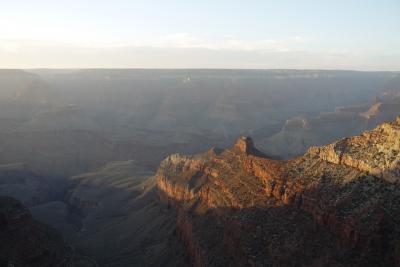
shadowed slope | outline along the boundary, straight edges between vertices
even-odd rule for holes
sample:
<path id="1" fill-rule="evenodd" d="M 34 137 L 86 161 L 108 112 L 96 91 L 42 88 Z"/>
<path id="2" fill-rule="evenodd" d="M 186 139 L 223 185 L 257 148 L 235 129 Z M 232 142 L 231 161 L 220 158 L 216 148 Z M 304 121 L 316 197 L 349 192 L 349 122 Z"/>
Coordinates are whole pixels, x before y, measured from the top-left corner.
<path id="1" fill-rule="evenodd" d="M 174 232 L 176 228 L 173 213 L 158 203 L 154 189 L 155 181 L 153 174 L 142 168 L 134 161 L 119 161 L 109 163 L 95 171 L 71 177 L 71 188 L 67 195 L 66 200 L 69 206 L 78 214 L 80 219 L 78 232 L 71 236 L 71 241 L 79 249 L 97 260 L 102 266 L 182 266 L 185 259 L 185 252 L 174 236 Z"/>
<path id="2" fill-rule="evenodd" d="M 0 248 L 0 266 L 30 267 L 61 266 L 98 266 L 93 261 L 87 258 L 76 255 L 75 251 L 64 242 L 61 236 L 53 229 L 32 219 L 30 212 L 19 202 L 13 198 L 0 196 L 0 235 L 1 239 Z"/>

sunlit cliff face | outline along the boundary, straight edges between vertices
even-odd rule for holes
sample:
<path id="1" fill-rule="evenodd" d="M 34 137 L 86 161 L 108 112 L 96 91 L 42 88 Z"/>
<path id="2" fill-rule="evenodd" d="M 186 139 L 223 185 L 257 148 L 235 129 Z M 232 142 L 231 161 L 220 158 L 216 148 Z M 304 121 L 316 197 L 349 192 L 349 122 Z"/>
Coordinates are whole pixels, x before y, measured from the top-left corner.
<path id="1" fill-rule="evenodd" d="M 346 262 L 340 257 L 341 253 L 354 253 L 350 261 L 353 266 L 376 265 L 381 259 L 394 266 L 400 259 L 397 253 L 399 237 L 392 231 L 399 226 L 400 217 L 394 214 L 400 209 L 398 196 L 399 166 L 399 117 L 395 122 L 383 124 L 373 130 L 353 137 L 340 140 L 330 145 L 313 148 L 304 156 L 288 161 L 278 161 L 255 155 L 249 150 L 255 150 L 249 137 L 240 137 L 233 147 L 217 155 L 209 152 L 190 157 L 178 155 L 171 156 L 162 162 L 157 173 L 157 184 L 159 199 L 166 204 L 178 211 L 177 222 L 180 238 L 188 245 L 187 251 L 192 263 L 197 266 L 240 263 L 241 265 L 283 262 L 287 265 L 301 263 L 306 265 L 318 261 L 321 266 Z M 327 239 L 331 240 L 336 245 L 330 246 L 325 243 Z M 392 253 L 385 249 L 386 245 L 392 247 Z M 321 249 L 312 250 L 315 245 Z M 297 230 L 302 228 L 302 235 Z"/>

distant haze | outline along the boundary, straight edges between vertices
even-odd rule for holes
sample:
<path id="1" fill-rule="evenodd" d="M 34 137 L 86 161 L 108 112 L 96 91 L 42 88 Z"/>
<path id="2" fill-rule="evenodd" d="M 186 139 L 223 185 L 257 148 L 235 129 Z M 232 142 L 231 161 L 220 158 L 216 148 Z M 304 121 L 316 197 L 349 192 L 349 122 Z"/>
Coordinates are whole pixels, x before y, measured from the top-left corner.
<path id="1" fill-rule="evenodd" d="M 321 1 L 317 0 L 293 1 L 232 0 L 206 1 L 126 1 L 122 0 L 108 1 L 46 0 L 40 1 L 1 1 L 0 18 L 0 68 L 251 68 L 260 69 L 265 68 L 387 70 L 400 70 L 400 4 L 398 0 L 367 1 L 355 0 Z"/>

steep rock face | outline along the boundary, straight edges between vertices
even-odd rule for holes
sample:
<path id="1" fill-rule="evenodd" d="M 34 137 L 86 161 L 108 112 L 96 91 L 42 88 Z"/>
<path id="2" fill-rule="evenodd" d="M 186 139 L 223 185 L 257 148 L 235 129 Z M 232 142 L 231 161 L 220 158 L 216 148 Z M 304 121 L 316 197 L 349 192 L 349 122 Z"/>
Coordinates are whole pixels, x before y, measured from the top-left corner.
<path id="1" fill-rule="evenodd" d="M 158 187 L 162 190 L 168 195 L 179 201 L 184 200 L 189 200 L 193 199 L 195 194 L 193 190 L 189 188 L 190 179 L 200 172 L 203 166 L 201 158 L 191 157 L 182 156 L 178 154 L 175 154 L 170 156 L 165 160 L 161 163 L 161 168 L 172 173 L 180 173 L 184 174 L 184 175 L 173 180 L 169 179 L 168 181 L 163 175 L 158 176 Z"/>
<path id="2" fill-rule="evenodd" d="M 253 141 L 251 138 L 252 137 L 243 136 L 238 139 L 233 148 L 233 149 L 238 151 L 239 153 L 243 153 L 248 155 L 251 154 L 257 156 L 261 156 L 259 157 L 265 156 L 262 152 L 255 148 Z"/>
<path id="3" fill-rule="evenodd" d="M 341 140 L 325 147 L 313 148 L 305 155 L 294 160 L 284 161 L 271 160 L 250 151 L 256 151 L 250 138 L 240 138 L 233 148 L 218 154 L 210 152 L 192 157 L 173 155 L 162 162 L 157 173 L 159 199 L 179 210 L 178 223 L 182 238 L 188 246 L 189 253 L 195 266 L 241 265 L 247 266 L 399 266 L 400 215 L 399 158 L 399 117 L 396 122 L 384 124 L 371 131 L 361 135 Z"/>
<path id="4" fill-rule="evenodd" d="M 234 147 L 240 151 L 240 152 L 248 154 L 248 153 L 252 153 L 251 152 L 254 148 L 253 142 L 251 138 L 243 136 L 238 139 Z"/>
<path id="5" fill-rule="evenodd" d="M 0 235 L 1 239 L 0 248 L 0 266 L 74 266 L 75 256 L 73 250 L 66 245 L 60 235 L 50 228 L 33 220 L 28 209 L 15 199 L 8 197 L 0 197 Z M 95 266 L 90 264 L 85 266 Z"/>

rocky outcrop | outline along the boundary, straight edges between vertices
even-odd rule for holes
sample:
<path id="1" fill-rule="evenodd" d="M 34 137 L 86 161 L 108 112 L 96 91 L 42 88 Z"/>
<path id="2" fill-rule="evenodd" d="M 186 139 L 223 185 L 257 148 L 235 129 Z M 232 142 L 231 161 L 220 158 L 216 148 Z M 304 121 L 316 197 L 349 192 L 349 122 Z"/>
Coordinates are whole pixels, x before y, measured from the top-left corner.
<path id="1" fill-rule="evenodd" d="M 398 117 L 395 123 L 384 123 L 373 130 L 368 132 L 364 132 L 362 135 L 343 139 L 330 145 L 324 147 L 310 148 L 309 154 L 316 155 L 322 159 L 337 164 L 342 164 L 353 167 L 380 177 L 391 183 L 398 182 L 400 177 L 400 126 Z"/>
<path id="2" fill-rule="evenodd" d="M 243 136 L 239 138 L 235 144 L 234 147 L 235 148 L 242 153 L 244 153 L 248 154 L 254 149 L 254 145 L 252 139 L 249 137 L 247 137 Z"/>
<path id="3" fill-rule="evenodd" d="M 247 136 L 241 136 L 236 142 L 233 148 L 233 150 L 235 150 L 240 153 L 243 153 L 249 155 L 249 154 L 259 156 L 261 157 L 265 155 L 262 152 L 255 148 L 252 138 Z"/>
<path id="4" fill-rule="evenodd" d="M 163 198 L 168 197 L 163 200 L 173 199 L 173 202 L 178 201 L 190 201 L 195 199 L 197 195 L 205 195 L 206 193 L 203 187 L 208 181 L 208 176 L 213 177 L 217 177 L 219 174 L 218 170 L 206 165 L 206 160 L 211 157 L 216 157 L 220 152 L 218 148 L 213 148 L 206 152 L 206 153 L 190 157 L 178 154 L 174 154 L 168 157 L 163 161 L 161 163 L 156 175 L 157 179 L 157 187 L 164 193 L 160 196 Z"/>
<path id="5" fill-rule="evenodd" d="M 61 236 L 56 231 L 49 227 L 33 220 L 31 215 L 27 208 L 15 199 L 8 197 L 0 197 L 0 234 L 1 238 L 0 249 L 0 266 L 52 266 L 73 266 L 76 256 L 71 248 L 65 244 Z M 88 264 L 87 266 L 95 266 Z"/>
<path id="6" fill-rule="evenodd" d="M 157 173 L 159 198 L 179 211 L 178 224 L 182 238 L 189 248 L 189 254 L 196 266 L 218 266 L 225 265 L 260 266 L 397 266 L 399 262 L 398 243 L 400 239 L 400 208 L 399 163 L 400 142 L 399 117 L 396 122 L 383 124 L 371 131 L 358 136 L 340 140 L 330 145 L 312 148 L 304 156 L 288 161 L 271 160 L 257 154 L 251 139 L 247 137 L 240 138 L 232 148 L 219 153 L 207 153 L 192 157 L 173 155 L 162 162 Z"/>

